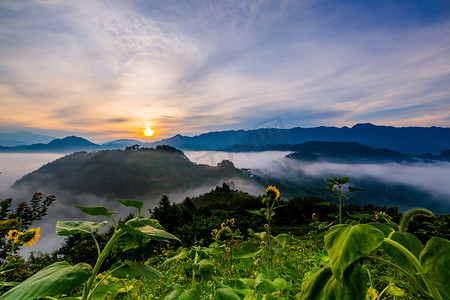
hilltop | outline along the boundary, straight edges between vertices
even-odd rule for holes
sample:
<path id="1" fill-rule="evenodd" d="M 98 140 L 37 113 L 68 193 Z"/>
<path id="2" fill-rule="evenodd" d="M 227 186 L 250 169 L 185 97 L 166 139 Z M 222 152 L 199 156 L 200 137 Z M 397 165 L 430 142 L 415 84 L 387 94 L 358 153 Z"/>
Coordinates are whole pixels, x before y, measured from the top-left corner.
<path id="1" fill-rule="evenodd" d="M 124 150 L 105 150 L 94 152 L 77 152 L 63 157 L 45 165 L 33 172 L 26 175 L 15 183 L 17 187 L 46 185 L 50 184 L 55 187 L 75 194 L 84 193 L 102 197 L 142 197 L 150 195 L 158 195 L 173 192 L 209 184 L 215 184 L 219 181 L 234 178 L 248 179 L 247 175 L 236 169 L 232 163 L 224 161 L 215 167 L 195 164 L 188 159 L 182 151 L 168 146 L 160 146 L 155 148 L 144 148 L 140 149 L 131 147 Z"/>

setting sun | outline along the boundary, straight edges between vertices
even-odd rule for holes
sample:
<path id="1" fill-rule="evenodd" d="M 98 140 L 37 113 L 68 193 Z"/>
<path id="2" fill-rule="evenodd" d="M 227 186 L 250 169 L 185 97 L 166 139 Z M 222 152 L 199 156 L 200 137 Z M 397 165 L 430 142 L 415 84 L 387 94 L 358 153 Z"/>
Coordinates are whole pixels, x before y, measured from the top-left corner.
<path id="1" fill-rule="evenodd" d="M 144 135 L 147 137 L 149 137 L 153 135 L 154 133 L 154 131 L 149 128 L 151 127 L 147 127 L 144 131 Z"/>

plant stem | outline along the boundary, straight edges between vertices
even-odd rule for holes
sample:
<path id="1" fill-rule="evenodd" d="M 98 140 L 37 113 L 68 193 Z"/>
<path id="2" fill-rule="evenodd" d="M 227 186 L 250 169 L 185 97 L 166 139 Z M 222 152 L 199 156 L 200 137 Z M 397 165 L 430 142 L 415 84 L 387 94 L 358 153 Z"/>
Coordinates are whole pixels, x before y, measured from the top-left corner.
<path id="1" fill-rule="evenodd" d="M 393 267 L 396 268 L 402 272 L 408 277 L 411 282 L 419 291 L 423 293 L 429 297 L 431 297 L 429 293 L 424 290 L 423 288 L 417 281 L 409 272 L 397 265 L 387 260 L 375 256 L 371 256 L 369 255 L 363 257 L 367 258 L 380 261 Z"/>
<path id="2" fill-rule="evenodd" d="M 191 285 L 193 289 L 195 286 L 195 275 L 196 277 L 195 268 L 198 261 L 198 253 L 199 252 L 195 251 L 195 255 L 193 267 L 192 276 L 192 280 Z"/>
<path id="3" fill-rule="evenodd" d="M 396 248 L 402 252 L 408 259 L 412 264 L 424 282 L 427 288 L 433 299 L 438 300 L 442 300 L 442 298 L 440 294 L 436 288 L 423 271 L 423 270 L 419 261 L 409 250 L 402 245 L 395 241 L 390 239 L 385 238 L 383 242 L 392 246 Z"/>
<path id="4" fill-rule="evenodd" d="M 92 293 L 90 290 L 91 287 L 95 278 L 98 273 L 101 266 L 103 262 L 107 257 L 113 246 L 118 239 L 123 234 L 123 230 L 119 229 L 111 238 L 99 256 L 93 269 L 92 274 L 85 286 L 83 290 L 83 292 L 81 300 L 85 300 L 89 299 Z"/>

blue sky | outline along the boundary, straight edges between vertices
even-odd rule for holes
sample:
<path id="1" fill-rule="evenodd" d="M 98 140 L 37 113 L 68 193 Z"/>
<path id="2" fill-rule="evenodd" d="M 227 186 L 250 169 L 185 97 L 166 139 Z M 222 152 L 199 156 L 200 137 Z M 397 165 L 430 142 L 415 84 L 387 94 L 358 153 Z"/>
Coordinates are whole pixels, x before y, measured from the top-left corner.
<path id="1" fill-rule="evenodd" d="M 210 1 L 136 1 L 0 0 L 0 131 L 9 132 L 23 129 L 59 136 L 75 134 L 97 141 L 121 138 L 138 138 L 146 126 L 155 130 L 155 138 L 169 137 L 176 134 L 193 135 L 212 130 L 241 129 L 270 126 L 296 127 L 335 126 L 349 126 L 363 122 L 396 126 L 433 126 L 450 127 L 450 1 Z"/>

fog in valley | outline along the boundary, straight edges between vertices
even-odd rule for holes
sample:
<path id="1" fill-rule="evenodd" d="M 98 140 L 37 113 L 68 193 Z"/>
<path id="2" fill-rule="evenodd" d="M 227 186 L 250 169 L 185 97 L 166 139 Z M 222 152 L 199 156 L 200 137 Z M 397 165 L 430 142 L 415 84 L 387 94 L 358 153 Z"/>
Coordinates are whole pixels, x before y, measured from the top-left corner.
<path id="1" fill-rule="evenodd" d="M 237 168 L 251 169 L 252 173 L 263 177 L 274 178 L 281 180 L 295 180 L 307 177 L 319 179 L 324 178 L 348 176 L 352 178 L 352 182 L 357 179 L 371 180 L 395 184 L 402 184 L 416 188 L 427 193 L 435 199 L 439 199 L 441 211 L 433 211 L 448 213 L 450 205 L 450 186 L 447 181 L 450 174 L 450 163 L 445 162 L 433 163 L 399 164 L 395 163 L 381 164 L 363 164 L 309 163 L 285 158 L 286 152 L 275 151 L 243 153 L 234 153 L 207 151 L 184 151 L 186 156 L 192 161 L 199 164 L 206 164 L 214 166 L 223 160 L 231 160 Z M 0 199 L 13 198 L 14 207 L 21 201 L 30 201 L 34 192 L 39 191 L 46 195 L 55 194 L 57 199 L 52 205 L 43 220 L 33 223 L 33 227 L 41 226 L 41 238 L 35 246 L 22 250 L 22 254 L 27 257 L 30 251 L 40 251 L 49 252 L 57 249 L 65 238 L 55 236 L 55 226 L 57 220 L 77 220 L 82 219 L 94 221 L 104 221 L 101 217 L 91 217 L 84 215 L 75 208 L 69 205 L 75 199 L 80 205 L 91 206 L 105 206 L 116 213 L 115 218 L 124 217 L 131 212 L 136 213 L 131 209 L 122 207 L 112 199 L 105 199 L 88 194 L 72 195 L 51 185 L 51 181 L 45 186 L 40 186 L 38 190 L 20 190 L 10 186 L 24 175 L 37 169 L 41 166 L 64 155 L 61 154 L 19 154 L 1 153 L 0 158 Z M 211 183 L 211 185 L 194 187 L 190 190 L 182 190 L 167 194 L 172 202 L 181 202 L 187 197 L 192 197 L 208 192 L 217 185 L 222 185 L 221 181 Z M 226 181 L 234 189 L 241 190 L 254 195 L 264 194 L 264 187 L 251 181 L 231 179 Z M 158 204 L 161 195 L 150 199 L 141 199 L 145 204 L 143 214 L 148 216 L 148 209 Z M 408 207 L 398 206 L 403 210 Z M 377 191 L 367 191 L 371 194 Z"/>

